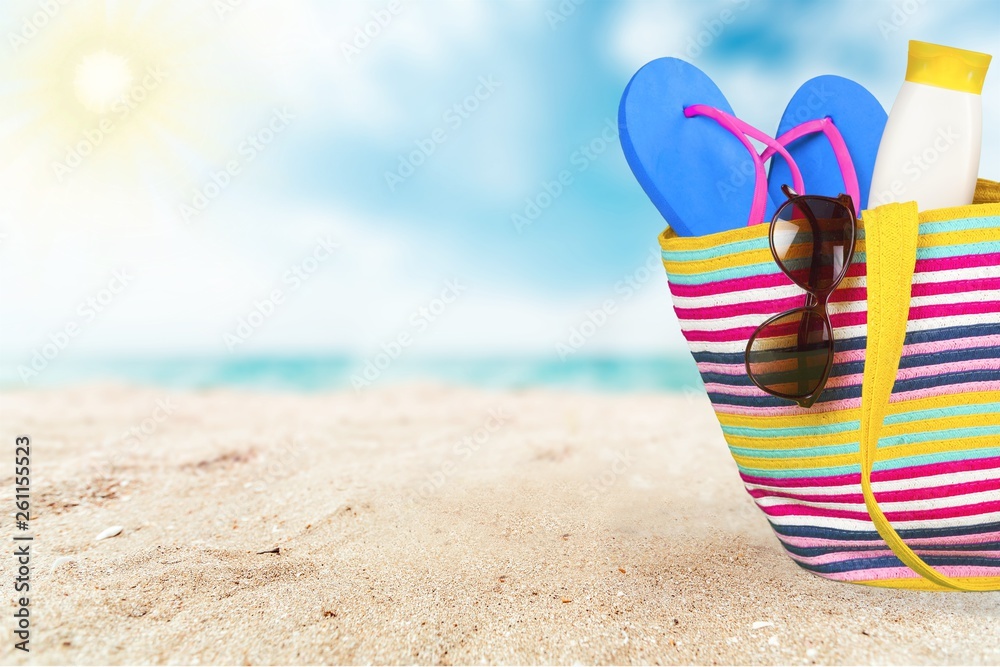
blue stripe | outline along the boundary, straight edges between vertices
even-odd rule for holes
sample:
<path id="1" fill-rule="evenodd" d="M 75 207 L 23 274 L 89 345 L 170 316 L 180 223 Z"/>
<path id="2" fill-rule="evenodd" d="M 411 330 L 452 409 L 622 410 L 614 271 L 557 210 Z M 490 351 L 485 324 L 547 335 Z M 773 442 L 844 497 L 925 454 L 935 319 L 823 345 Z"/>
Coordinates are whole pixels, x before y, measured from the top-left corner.
<path id="1" fill-rule="evenodd" d="M 848 572 L 859 570 L 893 568 L 906 567 L 895 555 L 866 559 L 856 559 L 820 565 L 808 564 L 793 559 L 800 567 L 813 572 L 827 574 Z M 927 555 L 922 558 L 931 567 L 956 566 L 1000 567 L 1000 556 L 994 557 L 939 556 Z"/>
<path id="2" fill-rule="evenodd" d="M 987 323 L 978 325 L 948 327 L 919 331 L 908 332 L 903 343 L 908 345 L 993 335 L 1000 335 L 1000 323 Z M 744 352 L 728 353 L 701 351 L 692 353 L 696 362 L 706 362 L 722 364 L 744 364 Z M 861 336 L 844 339 L 836 339 L 835 344 L 837 352 L 861 349 L 866 349 L 866 337 Z"/>
<path id="3" fill-rule="evenodd" d="M 884 549 L 890 549 L 887 545 L 876 547 L 864 545 L 834 545 L 822 547 L 799 547 L 785 542 L 779 538 L 785 550 L 792 554 L 802 557 L 812 557 L 851 552 Z M 989 542 L 974 543 L 922 545 L 916 546 L 916 551 L 920 552 L 937 551 L 1000 551 L 1000 542 Z"/>
<path id="4" fill-rule="evenodd" d="M 771 527 L 778 536 L 800 537 L 849 541 L 882 541 L 881 535 L 875 530 L 849 530 L 823 527 L 811 525 L 779 525 L 769 520 Z M 991 522 L 971 525 L 931 528 L 902 528 L 897 531 L 904 540 L 973 535 L 995 532 L 1000 532 L 1000 522 Z"/>
<path id="5" fill-rule="evenodd" d="M 988 347 L 968 348 L 929 353 L 915 354 L 902 357 L 900 361 L 900 368 L 918 368 L 967 361 L 974 361 L 988 359 L 1000 359 L 1000 347 L 990 346 Z M 746 374 L 733 375 L 709 371 L 701 373 L 703 380 L 706 384 L 710 382 L 732 386 L 750 386 L 754 384 Z M 864 370 L 864 360 L 854 362 L 843 362 L 835 364 L 831 370 L 831 377 L 840 377 L 850 375 L 861 375 Z"/>
<path id="6" fill-rule="evenodd" d="M 951 386 L 977 382 L 993 382 L 1000 381 L 1000 370 L 979 370 L 973 371 L 945 373 L 928 377 L 897 380 L 893 388 L 893 394 L 922 389 Z M 766 394 L 750 396 L 737 396 L 713 391 L 707 393 L 713 404 L 749 407 L 787 407 L 791 401 Z M 832 401 L 861 398 L 861 386 L 826 388 L 817 402 L 819 404 Z"/>

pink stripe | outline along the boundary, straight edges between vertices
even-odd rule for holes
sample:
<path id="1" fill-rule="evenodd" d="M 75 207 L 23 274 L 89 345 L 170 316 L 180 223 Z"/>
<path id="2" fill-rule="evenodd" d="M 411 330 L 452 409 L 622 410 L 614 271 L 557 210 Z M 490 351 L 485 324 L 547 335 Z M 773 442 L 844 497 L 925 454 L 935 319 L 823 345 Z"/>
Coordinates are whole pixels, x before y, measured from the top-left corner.
<path id="1" fill-rule="evenodd" d="M 883 540 L 838 540 L 827 538 L 818 538 L 778 535 L 779 540 L 793 547 L 806 548 L 842 548 L 848 546 L 880 548 L 886 545 Z M 927 538 L 910 538 L 905 541 L 910 547 L 936 545 L 954 545 L 979 544 L 1000 541 L 1000 532 L 987 532 L 970 535 L 958 535 Z"/>
<path id="2" fill-rule="evenodd" d="M 805 296 L 804 294 L 777 299 L 743 302 L 725 305 L 696 307 L 676 307 L 675 311 L 679 319 L 689 320 L 712 319 L 757 314 L 776 314 L 783 311 L 802 306 Z M 912 297 L 936 296 L 974 291 L 1000 291 L 1000 278 L 981 278 L 983 279 L 953 281 L 934 283 L 917 283 L 912 286 Z M 837 289 L 831 296 L 830 303 L 838 303 L 867 302 L 866 287 Z"/>
<path id="3" fill-rule="evenodd" d="M 923 578 L 905 566 L 897 568 L 875 568 L 833 573 L 815 573 L 823 577 L 834 580 L 862 582 L 867 581 L 879 581 L 893 579 L 904 579 L 919 580 Z M 970 566 L 941 566 L 934 568 L 950 577 L 993 577 L 1000 576 L 1000 566 L 994 567 Z"/>
<path id="4" fill-rule="evenodd" d="M 964 303 L 910 307 L 909 322 L 925 319 L 1000 313 L 1000 301 Z M 682 331 L 686 339 L 693 342 L 730 342 L 747 341 L 756 330 L 756 325 L 713 331 L 704 331 L 688 329 Z M 846 327 L 866 324 L 867 312 L 833 313 L 830 317 L 834 330 Z"/>
<path id="5" fill-rule="evenodd" d="M 860 397 L 819 403 L 806 410 L 796 405 L 764 406 L 744 406 L 721 404 L 713 404 L 714 409 L 717 414 L 730 414 L 744 416 L 801 416 L 805 414 L 817 414 L 839 410 L 856 408 L 860 407 Z M 996 384 L 1000 389 L 1000 381 Z"/>
<path id="6" fill-rule="evenodd" d="M 800 563 L 815 565 L 823 565 L 859 559 L 869 559 L 880 558 L 893 555 L 892 550 L 887 547 L 883 549 L 867 551 L 846 551 L 836 552 L 814 556 L 805 556 L 788 553 L 794 560 Z M 958 550 L 954 551 L 936 550 L 924 550 L 914 549 L 921 556 L 958 556 L 995 558 L 1000 557 L 1000 553 L 991 550 L 979 551 L 970 551 Z"/>
<path id="7" fill-rule="evenodd" d="M 924 273 L 944 271 L 957 269 L 990 266 L 988 267 L 1000 266 L 1000 253 L 989 253 L 985 254 L 964 255 L 951 257 L 932 259 L 916 260 L 914 273 Z"/>
<path id="8" fill-rule="evenodd" d="M 793 285 L 792 281 L 774 265 L 773 272 L 756 276 L 704 283 L 699 285 L 684 285 L 676 284 L 668 280 L 671 292 L 674 296 L 691 297 L 711 296 L 724 293 L 744 291 L 750 289 Z M 1000 266 L 1000 253 L 991 253 L 987 254 L 970 255 L 933 259 L 916 260 L 914 273 L 930 273 L 965 268 Z M 848 278 L 866 275 L 864 264 L 852 264 L 847 273 Z"/>
<path id="9" fill-rule="evenodd" d="M 887 519 L 894 523 L 954 518 L 971 516 L 1000 511 L 1000 500 L 953 507 L 939 508 L 924 510 L 885 512 Z M 861 511 L 821 508 L 809 506 L 789 504 L 774 506 L 758 506 L 764 513 L 770 516 L 813 516 L 871 521 L 867 511 Z"/>
<path id="10" fill-rule="evenodd" d="M 993 479 L 986 479 L 973 482 L 960 483 L 944 486 L 926 487 L 876 493 L 877 500 L 881 503 L 900 502 L 913 502 L 925 500 L 947 498 L 1000 489 L 1000 477 Z M 828 494 L 781 492 L 755 488 L 746 490 L 753 498 L 783 498 L 805 502 L 826 503 L 852 503 L 864 506 L 864 499 L 859 486 L 857 493 L 843 494 Z"/>
<path id="11" fill-rule="evenodd" d="M 898 481 L 960 472 L 986 470 L 1000 468 L 1000 456 L 986 458 L 926 464 L 893 469 L 872 471 L 872 482 Z M 740 476 L 746 484 L 764 485 L 785 488 L 817 487 L 828 486 L 857 485 L 860 489 L 860 473 L 825 476 L 786 478 L 775 478 L 749 475 L 741 472 Z"/>

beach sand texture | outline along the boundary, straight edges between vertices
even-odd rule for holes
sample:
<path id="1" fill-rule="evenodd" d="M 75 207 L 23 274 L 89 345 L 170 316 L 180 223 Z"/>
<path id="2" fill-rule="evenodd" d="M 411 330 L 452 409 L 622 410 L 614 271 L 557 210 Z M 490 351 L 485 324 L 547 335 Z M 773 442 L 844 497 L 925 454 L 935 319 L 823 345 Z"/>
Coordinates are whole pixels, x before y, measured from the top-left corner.
<path id="1" fill-rule="evenodd" d="M 32 436 L 34 557 L 31 654 L 14 651 L 7 617 L 0 657 L 4 663 L 581 663 L 1000 664 L 1000 594 L 938 594 L 874 589 L 826 581 L 801 570 L 787 558 L 741 485 L 706 397 L 677 395 L 601 395 L 551 391 L 495 392 L 424 385 L 395 386 L 362 392 L 303 395 L 216 391 L 193 393 L 97 385 L 72 389 L 7 392 L 0 403 L 0 420 L 11 457 L 16 434 Z M 111 525 L 124 527 L 120 535 L 98 541 L 94 538 Z M 3 475 L 6 498 L 12 497 L 13 476 Z"/>

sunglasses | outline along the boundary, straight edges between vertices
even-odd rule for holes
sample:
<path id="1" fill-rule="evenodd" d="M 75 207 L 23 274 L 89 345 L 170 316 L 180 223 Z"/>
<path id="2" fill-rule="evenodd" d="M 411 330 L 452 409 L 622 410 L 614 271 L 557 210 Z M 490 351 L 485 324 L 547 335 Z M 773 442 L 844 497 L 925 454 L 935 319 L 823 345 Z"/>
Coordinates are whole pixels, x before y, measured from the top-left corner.
<path id="1" fill-rule="evenodd" d="M 817 196 L 800 196 L 786 185 L 781 188 L 788 199 L 776 212 L 770 224 L 769 239 L 772 255 L 779 268 L 797 285 L 807 292 L 804 305 L 769 318 L 755 330 L 746 347 L 745 362 L 747 374 L 756 386 L 773 396 L 794 401 L 804 408 L 811 407 L 819 398 L 827 382 L 834 361 L 834 337 L 827 306 L 830 296 L 844 278 L 853 257 L 858 222 L 851 197 L 843 194 L 836 198 Z"/>

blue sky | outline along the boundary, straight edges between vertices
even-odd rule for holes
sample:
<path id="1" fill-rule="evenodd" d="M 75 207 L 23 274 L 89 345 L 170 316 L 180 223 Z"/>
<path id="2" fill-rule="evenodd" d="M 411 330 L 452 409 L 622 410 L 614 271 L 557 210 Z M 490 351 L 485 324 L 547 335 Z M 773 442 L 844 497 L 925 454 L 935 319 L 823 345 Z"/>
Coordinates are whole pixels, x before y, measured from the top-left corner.
<path id="1" fill-rule="evenodd" d="M 9 195 L 0 212 L 4 361 L 18 363 L 70 322 L 82 327 L 71 346 L 73 355 L 231 354 L 224 342 L 275 288 L 284 298 L 235 350 L 236 354 L 344 352 L 367 356 L 402 333 L 414 335 L 413 353 L 551 355 L 594 310 L 611 299 L 615 312 L 587 344 L 584 353 L 656 353 L 681 348 L 662 272 L 649 276 L 643 267 L 664 223 L 632 177 L 616 141 L 607 141 L 622 90 L 633 72 L 650 59 L 667 55 L 688 58 L 714 78 L 742 118 L 772 134 L 785 104 L 799 85 L 816 74 L 837 73 L 865 84 L 888 109 L 903 78 L 908 38 L 996 53 L 1000 50 L 1000 5 L 986 0 L 816 1 L 535 2 L 327 3 L 316 0 L 255 0 L 222 9 L 208 0 L 157 2 L 82 0 L 61 6 L 21 48 L 9 43 L 40 10 L 39 2 L 15 0 L 0 10 L 0 28 L 8 38 L 0 78 L 8 114 L 0 130 L 5 145 L 0 164 Z M 103 117 L 72 96 L 72 84 L 89 52 L 69 48 L 74 39 L 94 52 L 112 51 L 141 75 L 140 64 L 164 63 L 167 75 L 69 178 L 57 183 L 51 165 Z M 982 174 L 1000 177 L 999 89 L 995 71 L 983 91 L 986 125 Z M 116 270 L 125 267 L 135 278 L 94 320 L 80 321 L 79 304 L 102 292 Z M 518 231 L 511 219 L 565 170 L 573 179 L 532 224 Z M 235 159 L 241 168 L 189 225 L 178 211 Z M 414 316 L 455 280 L 466 288 L 426 330 L 414 331 Z M 339 248 L 295 289 L 284 275 L 313 256 L 318 238 L 330 238 Z M 385 179 L 422 142 L 435 150 L 393 189 Z M 277 114 L 290 118 L 262 150 L 241 152 L 248 135 L 258 136 Z M 639 288 L 626 297 L 620 285 L 630 276 Z M 367 23 L 373 38 L 353 44 Z"/>

